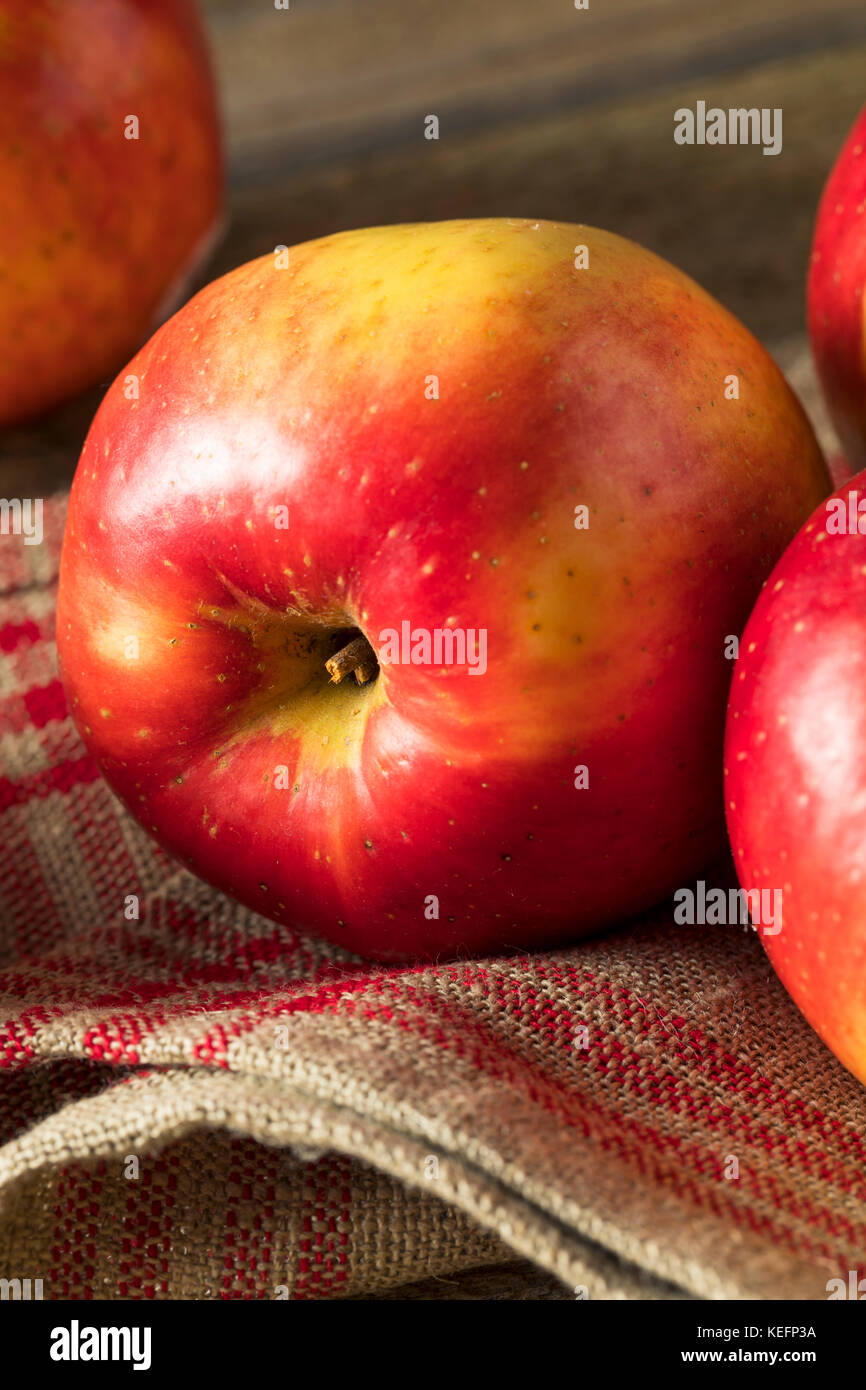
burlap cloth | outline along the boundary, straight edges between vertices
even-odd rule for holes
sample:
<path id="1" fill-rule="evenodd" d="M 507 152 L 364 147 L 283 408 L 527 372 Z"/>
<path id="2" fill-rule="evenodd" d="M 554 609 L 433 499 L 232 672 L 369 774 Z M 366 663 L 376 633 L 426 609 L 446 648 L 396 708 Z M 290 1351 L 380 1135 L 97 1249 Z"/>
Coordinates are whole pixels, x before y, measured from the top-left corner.
<path id="1" fill-rule="evenodd" d="M 0 1277 L 43 1278 L 45 1298 L 316 1298 L 404 1294 L 447 1297 L 571 1297 L 580 1285 L 594 1298 L 825 1298 L 828 1278 L 864 1270 L 866 1093 L 835 1061 L 788 1001 L 750 930 L 674 927 L 668 913 L 559 953 L 418 968 L 376 968 L 267 922 L 212 892 L 158 852 L 113 799 L 76 736 L 56 673 L 52 625 L 64 499 L 46 502 L 44 544 L 0 537 L 0 921 Z M 513 1294 L 510 1270 L 545 1270 L 528 1292 Z M 123 919 L 127 894 L 140 895 L 141 920 Z M 490 1284 L 458 1272 L 496 1266 Z"/>

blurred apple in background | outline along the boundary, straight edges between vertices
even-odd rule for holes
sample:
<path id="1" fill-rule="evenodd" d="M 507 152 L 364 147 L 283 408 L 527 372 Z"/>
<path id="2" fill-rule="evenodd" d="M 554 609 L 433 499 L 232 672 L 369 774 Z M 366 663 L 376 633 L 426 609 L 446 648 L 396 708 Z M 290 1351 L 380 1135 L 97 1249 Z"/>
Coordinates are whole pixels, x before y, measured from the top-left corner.
<path id="1" fill-rule="evenodd" d="M 771 359 L 744 327 L 680 271 L 627 240 L 587 227 L 491 219 L 346 232 L 253 261 L 207 287 L 166 324 L 125 370 L 141 380 L 137 401 L 115 382 L 94 420 L 73 484 L 62 562 L 57 631 L 63 674 L 77 726 L 114 788 L 150 832 L 207 880 L 258 910 L 384 960 L 566 941 L 657 902 L 694 876 L 724 845 L 721 759 L 730 663 L 725 639 L 741 631 L 765 575 L 831 484 L 807 419 Z M 327 662 L 360 638 L 361 676 L 331 683 Z M 423 633 L 457 642 L 455 659 L 425 655 Z M 485 669 L 460 660 L 459 636 L 474 652 L 485 633 Z M 420 660 L 402 660 L 404 623 Z"/>
<path id="2" fill-rule="evenodd" d="M 38 414 L 114 372 L 157 324 L 162 306 L 178 292 L 214 234 L 220 213 L 222 178 L 218 114 L 207 48 L 200 20 L 190 0 L 0 0 L 0 426 Z"/>
<path id="3" fill-rule="evenodd" d="M 821 199 L 813 242 L 808 289 L 809 329 L 817 368 L 834 423 L 853 473 L 866 467 L 866 112 L 864 108 L 850 133 L 831 174 Z"/>
<path id="4" fill-rule="evenodd" d="M 762 939 L 776 971 L 803 1013 L 840 1059 L 859 1079 L 866 1081 L 866 541 L 866 473 L 846 483 L 816 511 L 774 568 L 745 630 L 731 690 L 725 752 L 727 818 L 740 884 L 746 890 L 782 891 L 782 930 Z"/>

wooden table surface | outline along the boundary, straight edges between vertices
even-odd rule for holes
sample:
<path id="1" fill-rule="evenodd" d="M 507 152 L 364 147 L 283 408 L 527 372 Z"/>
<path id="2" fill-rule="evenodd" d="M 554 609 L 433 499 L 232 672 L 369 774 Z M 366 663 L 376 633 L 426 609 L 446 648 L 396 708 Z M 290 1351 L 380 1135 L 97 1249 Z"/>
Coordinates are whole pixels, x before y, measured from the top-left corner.
<path id="1" fill-rule="evenodd" d="M 771 348 L 800 391 L 827 447 L 834 446 L 812 375 L 804 334 L 804 281 L 815 205 L 836 151 L 866 97 L 866 4 L 859 0 L 596 0 L 580 11 L 569 0 L 291 0 L 290 10 L 275 10 L 271 0 L 203 0 L 223 96 L 229 168 L 229 224 L 202 282 L 274 247 L 361 225 L 480 215 L 524 216 L 586 222 L 628 235 L 683 267 L 731 309 Z M 0 495 L 39 496 L 68 485 L 90 417 L 102 393 L 100 388 L 36 425 L 6 433 L 0 444 Z M 772 159 L 755 147 L 682 147 L 673 143 L 674 110 L 702 99 L 709 105 L 783 108 L 784 152 Z M 498 1271 L 417 1287 L 412 1297 L 547 1298 L 564 1296 L 547 1278 L 518 1262 Z M 424 117 L 440 118 L 439 142 L 424 140 Z"/>

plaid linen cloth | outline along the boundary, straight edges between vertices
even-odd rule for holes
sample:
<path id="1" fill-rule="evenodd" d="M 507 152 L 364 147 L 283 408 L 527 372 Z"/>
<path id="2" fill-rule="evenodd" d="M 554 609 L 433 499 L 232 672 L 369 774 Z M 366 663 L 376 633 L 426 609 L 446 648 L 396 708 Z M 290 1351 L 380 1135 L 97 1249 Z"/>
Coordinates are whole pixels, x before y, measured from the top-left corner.
<path id="1" fill-rule="evenodd" d="M 671 908 L 569 950 L 417 967 L 377 967 L 259 917 L 210 890 L 154 846 L 109 792 L 75 733 L 57 674 L 53 626 L 65 497 L 45 501 L 43 544 L 0 539 L 0 1277 L 42 1279 L 43 1298 L 303 1299 L 383 1296 L 417 1282 L 523 1258 L 549 1274 L 546 1297 L 827 1299 L 828 1281 L 866 1274 L 866 1092 L 830 1055 L 788 999 L 750 929 L 674 926 Z M 123 916 L 129 894 L 140 898 L 139 920 Z"/>

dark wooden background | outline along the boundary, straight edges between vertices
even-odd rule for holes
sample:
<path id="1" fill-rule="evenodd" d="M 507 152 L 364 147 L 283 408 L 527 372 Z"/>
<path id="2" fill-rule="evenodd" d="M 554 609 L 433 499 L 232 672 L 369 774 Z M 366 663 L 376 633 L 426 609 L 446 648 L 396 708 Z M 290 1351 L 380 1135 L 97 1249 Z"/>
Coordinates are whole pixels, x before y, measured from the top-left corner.
<path id="1" fill-rule="evenodd" d="M 474 215 L 526 216 L 585 222 L 630 236 L 683 267 L 743 319 L 774 353 L 803 397 L 826 447 L 835 447 L 812 376 L 804 330 L 804 285 L 812 223 L 821 188 L 843 137 L 866 98 L 866 0 L 591 0 L 588 11 L 575 11 L 572 0 L 292 0 L 289 11 L 275 11 L 272 0 L 203 0 L 223 96 L 229 167 L 228 229 L 201 281 L 273 248 L 353 226 Z M 68 485 L 100 389 L 48 418 L 0 439 L 0 496 L 40 496 Z M 679 147 L 673 142 L 673 111 L 702 99 L 710 105 L 783 108 L 784 150 L 774 159 L 754 147 Z M 521 1263 L 398 1291 L 400 1298 L 559 1299 L 571 1296 L 555 1280 Z M 433 113 L 441 120 L 439 142 L 424 140 L 424 116 Z"/>
<path id="2" fill-rule="evenodd" d="M 588 11 L 575 10 L 572 0 L 291 0 L 290 10 L 276 10 L 271 0 L 203 0 L 223 96 L 229 167 L 228 229 L 202 280 L 273 248 L 351 226 L 472 215 L 551 217 L 606 227 L 636 239 L 687 270 L 740 316 L 773 351 L 806 401 L 826 445 L 833 447 L 805 351 L 803 289 L 812 221 L 821 187 L 845 132 L 866 99 L 866 2 L 850 0 L 591 0 Z M 41 495 L 68 484 L 85 430 L 102 392 L 98 389 L 38 424 L 8 433 L 0 442 L 0 494 Z M 673 112 L 700 99 L 721 106 L 782 107 L 785 149 L 774 159 L 755 147 L 682 147 L 673 142 Z M 424 116 L 433 113 L 440 119 L 440 141 L 424 140 Z"/>

